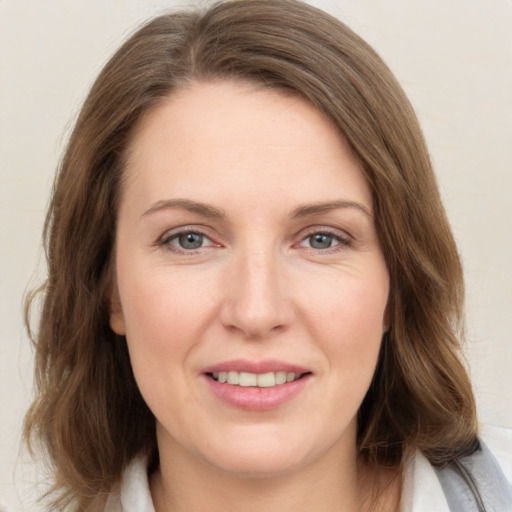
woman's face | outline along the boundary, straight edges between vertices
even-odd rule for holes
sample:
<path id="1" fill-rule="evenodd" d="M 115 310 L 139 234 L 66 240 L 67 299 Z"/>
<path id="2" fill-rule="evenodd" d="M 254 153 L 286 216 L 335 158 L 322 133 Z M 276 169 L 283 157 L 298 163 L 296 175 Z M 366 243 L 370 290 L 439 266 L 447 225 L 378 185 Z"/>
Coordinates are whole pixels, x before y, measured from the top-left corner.
<path id="1" fill-rule="evenodd" d="M 246 475 L 281 474 L 328 460 L 355 459 L 356 413 L 370 384 L 375 368 L 386 323 L 389 279 L 373 220 L 372 195 L 356 160 L 329 120 L 304 100 L 271 90 L 234 82 L 198 83 L 175 93 L 142 120 L 130 148 L 118 219 L 116 243 L 116 270 L 118 294 L 112 301 L 111 327 L 126 336 L 135 377 L 144 398 L 156 418 L 160 455 L 171 455 L 184 462 Z"/>

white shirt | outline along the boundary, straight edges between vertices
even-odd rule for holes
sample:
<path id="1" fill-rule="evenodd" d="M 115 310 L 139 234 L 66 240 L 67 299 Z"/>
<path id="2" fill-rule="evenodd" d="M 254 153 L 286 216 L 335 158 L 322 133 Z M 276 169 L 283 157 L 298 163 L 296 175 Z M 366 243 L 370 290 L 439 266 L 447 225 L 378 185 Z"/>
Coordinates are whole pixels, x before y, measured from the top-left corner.
<path id="1" fill-rule="evenodd" d="M 401 512 L 450 512 L 449 508 L 440 483 L 432 466 L 421 453 L 417 452 L 413 458 L 407 463 L 404 474 L 404 483 L 401 502 Z M 105 512 L 155 512 L 150 494 L 145 461 L 142 459 L 135 459 L 124 472 L 119 492 L 110 496 Z M 512 430 L 495 427 L 486 426 L 481 433 L 481 437 L 493 453 L 500 465 L 508 481 L 512 483 Z"/>

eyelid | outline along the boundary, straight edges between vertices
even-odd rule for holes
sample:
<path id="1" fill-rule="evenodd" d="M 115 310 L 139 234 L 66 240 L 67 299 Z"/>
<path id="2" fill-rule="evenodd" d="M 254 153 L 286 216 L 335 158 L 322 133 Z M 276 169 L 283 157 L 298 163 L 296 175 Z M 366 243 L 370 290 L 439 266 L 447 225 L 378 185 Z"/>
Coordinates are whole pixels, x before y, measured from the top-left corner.
<path id="1" fill-rule="evenodd" d="M 346 231 L 342 229 L 334 227 L 322 225 L 315 225 L 304 228 L 296 237 L 304 238 L 313 234 L 322 233 L 331 235 L 348 241 L 353 239 L 352 235 L 351 235 Z"/>
<path id="2" fill-rule="evenodd" d="M 354 241 L 353 237 L 346 232 L 337 228 L 329 227 L 319 225 L 321 226 L 311 226 L 300 232 L 297 237 L 299 240 L 295 245 L 317 252 L 325 253 L 338 251 L 346 248 L 351 245 Z M 301 245 L 307 238 L 316 234 L 323 234 L 331 236 L 339 242 L 335 245 L 325 249 L 315 249 L 310 247 L 306 247 Z"/>
<path id="3" fill-rule="evenodd" d="M 156 245 L 165 247 L 168 250 L 175 253 L 188 254 L 193 254 L 203 249 L 214 247 L 220 247 L 221 245 L 213 240 L 212 236 L 209 234 L 209 230 L 202 226 L 192 225 L 186 225 L 180 226 L 165 231 L 156 241 Z M 171 241 L 183 235 L 189 234 L 190 233 L 199 234 L 209 241 L 208 245 L 195 249 L 183 249 L 175 245 L 171 244 Z"/>
<path id="4" fill-rule="evenodd" d="M 212 230 L 200 225 L 184 225 L 166 230 L 156 241 L 154 245 L 167 248 L 171 252 L 186 254 L 192 254 L 211 247 L 222 247 L 222 244 L 218 243 L 210 233 Z M 316 252 L 325 254 L 342 250 L 350 246 L 354 241 L 353 237 L 345 231 L 337 228 L 319 225 L 315 225 L 303 229 L 294 237 L 297 241 L 292 245 Z M 203 236 L 208 242 L 208 244 L 197 249 L 183 249 L 171 243 L 170 241 L 188 233 L 194 233 Z M 317 249 L 310 247 L 303 246 L 302 243 L 309 237 L 316 234 L 323 234 L 331 236 L 338 241 L 338 243 L 326 249 Z"/>

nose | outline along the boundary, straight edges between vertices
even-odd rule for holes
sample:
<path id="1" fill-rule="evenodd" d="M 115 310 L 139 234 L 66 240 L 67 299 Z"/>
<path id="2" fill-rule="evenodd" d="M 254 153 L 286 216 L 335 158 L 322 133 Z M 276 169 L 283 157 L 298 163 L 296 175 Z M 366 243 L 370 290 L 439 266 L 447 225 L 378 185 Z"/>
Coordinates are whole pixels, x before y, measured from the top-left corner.
<path id="1" fill-rule="evenodd" d="M 251 340 L 264 339 L 287 329 L 293 320 L 294 314 L 294 308 L 288 294 L 289 290 L 286 284 L 286 277 L 283 271 L 283 265 L 278 255 L 268 252 L 258 251 L 250 254 L 246 251 L 236 257 L 228 272 L 224 298 L 220 313 L 221 323 L 229 330 L 238 332 L 246 338 Z"/>

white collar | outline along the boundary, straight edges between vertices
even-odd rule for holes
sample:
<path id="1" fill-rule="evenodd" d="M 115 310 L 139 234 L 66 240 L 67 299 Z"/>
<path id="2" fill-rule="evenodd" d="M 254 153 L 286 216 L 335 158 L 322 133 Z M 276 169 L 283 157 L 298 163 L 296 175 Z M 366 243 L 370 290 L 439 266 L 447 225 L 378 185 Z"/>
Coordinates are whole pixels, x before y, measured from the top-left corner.
<path id="1" fill-rule="evenodd" d="M 445 498 L 444 493 L 438 478 L 430 462 L 417 450 L 412 458 L 408 460 L 405 467 L 400 512 L 450 512 L 448 504 Z"/>
<path id="2" fill-rule="evenodd" d="M 149 483 L 147 473 L 147 462 L 145 458 L 138 457 L 131 462 L 124 471 L 122 477 L 119 489 L 110 495 L 104 512 L 155 512 L 149 487 Z"/>

